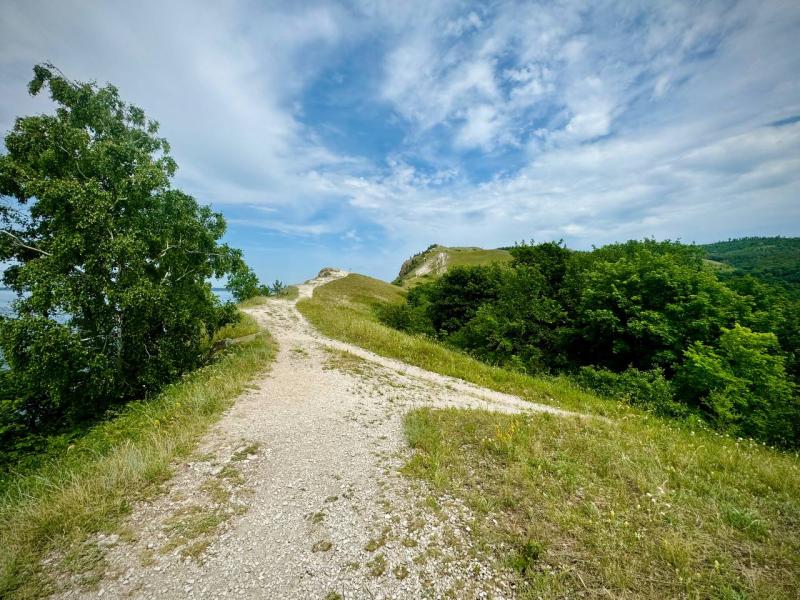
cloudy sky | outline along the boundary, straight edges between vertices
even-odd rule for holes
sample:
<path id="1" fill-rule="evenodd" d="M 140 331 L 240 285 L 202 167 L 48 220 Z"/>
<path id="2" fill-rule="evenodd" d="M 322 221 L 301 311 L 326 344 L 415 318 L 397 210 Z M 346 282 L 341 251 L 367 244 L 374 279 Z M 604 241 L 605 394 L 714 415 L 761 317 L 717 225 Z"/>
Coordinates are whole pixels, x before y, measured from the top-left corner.
<path id="1" fill-rule="evenodd" d="M 115 83 L 123 96 L 159 121 L 180 167 L 175 184 L 227 216 L 230 242 L 240 247 L 262 278 L 300 281 L 328 264 L 391 279 L 405 256 L 433 243 L 494 247 L 525 239 L 565 239 L 572 248 L 646 236 L 704 242 L 745 235 L 800 235 L 800 3 L 796 0 L 695 1 L 477 2 L 369 0 L 346 2 L 132 2 L 5 0 L 0 5 L 0 131 L 9 131 L 16 116 L 51 110 L 45 98 L 30 99 L 24 90 L 34 63 L 50 60 L 73 79 Z"/>

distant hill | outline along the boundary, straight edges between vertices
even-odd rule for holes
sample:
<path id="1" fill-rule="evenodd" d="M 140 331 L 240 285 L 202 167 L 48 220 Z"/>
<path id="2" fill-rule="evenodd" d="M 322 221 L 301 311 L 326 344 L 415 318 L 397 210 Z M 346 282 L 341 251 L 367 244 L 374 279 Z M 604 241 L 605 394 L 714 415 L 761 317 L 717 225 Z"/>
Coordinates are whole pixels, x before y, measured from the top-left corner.
<path id="1" fill-rule="evenodd" d="M 403 263 L 398 276 L 392 283 L 407 288 L 439 277 L 451 267 L 465 265 L 482 265 L 497 262 L 510 262 L 512 256 L 507 250 L 499 249 L 484 249 L 476 247 L 448 247 L 434 244 L 424 251 L 414 255 Z"/>
<path id="2" fill-rule="evenodd" d="M 750 274 L 773 283 L 778 283 L 800 294 L 800 237 L 746 237 L 699 246 L 706 251 L 709 264 L 721 275 L 738 271 Z M 496 262 L 510 262 L 511 256 L 506 249 L 484 249 L 477 247 L 448 247 L 436 244 L 404 261 L 397 277 L 392 283 L 406 288 L 438 278 L 452 266 L 489 264 Z"/>
<path id="3" fill-rule="evenodd" d="M 775 283 L 779 283 L 800 292 L 800 237 L 748 237 L 700 246 L 706 250 L 709 259 L 723 265 L 729 265 L 738 270 Z"/>

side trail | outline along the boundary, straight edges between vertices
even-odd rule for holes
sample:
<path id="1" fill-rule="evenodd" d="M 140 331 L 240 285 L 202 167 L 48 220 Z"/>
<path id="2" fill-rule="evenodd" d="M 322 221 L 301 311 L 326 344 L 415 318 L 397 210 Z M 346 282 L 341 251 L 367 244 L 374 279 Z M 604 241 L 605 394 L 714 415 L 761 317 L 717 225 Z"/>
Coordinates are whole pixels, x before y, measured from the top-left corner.
<path id="1" fill-rule="evenodd" d="M 91 542 L 104 557 L 104 575 L 89 592 L 79 581 L 68 582 L 62 598 L 254 598 L 263 599 L 514 598 L 514 590 L 507 573 L 472 543 L 470 511 L 453 497 L 432 496 L 424 483 L 407 478 L 398 472 L 410 455 L 403 433 L 403 414 L 420 406 L 476 408 L 506 412 L 543 411 L 564 416 L 572 414 L 431 373 L 322 336 L 307 323 L 290 300 L 274 299 L 249 311 L 277 340 L 280 350 L 271 370 L 253 383 L 209 433 L 193 456 L 177 466 L 175 475 L 156 499 L 135 506 L 122 535 L 101 536 Z M 300 298 L 310 297 L 314 288 L 348 273 L 326 270 L 325 275 L 300 286 Z"/>

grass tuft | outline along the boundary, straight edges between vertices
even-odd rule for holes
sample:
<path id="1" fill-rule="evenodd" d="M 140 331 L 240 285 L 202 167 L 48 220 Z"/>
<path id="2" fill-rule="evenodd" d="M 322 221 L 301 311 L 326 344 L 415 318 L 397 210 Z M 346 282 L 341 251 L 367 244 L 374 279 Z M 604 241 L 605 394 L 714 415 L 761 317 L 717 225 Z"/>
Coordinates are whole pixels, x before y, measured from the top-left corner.
<path id="1" fill-rule="evenodd" d="M 366 563 L 368 569 L 368 573 L 373 577 L 381 577 L 386 571 L 388 566 L 388 562 L 384 554 L 379 554 L 371 560 Z"/>
<path id="2" fill-rule="evenodd" d="M 270 297 L 266 296 L 258 295 L 244 300 L 238 303 L 237 306 L 242 309 L 247 308 L 251 308 L 264 305 L 269 302 Z"/>
<path id="3" fill-rule="evenodd" d="M 296 300 L 299 295 L 299 288 L 294 285 L 290 285 L 283 289 L 276 297 L 278 298 L 290 300 Z"/>
<path id="4" fill-rule="evenodd" d="M 237 304 L 239 308 L 251 308 L 267 304 L 271 298 L 277 298 L 289 300 L 294 300 L 298 298 L 299 294 L 299 287 L 292 285 L 285 287 L 279 294 L 272 296 L 266 296 L 260 295 L 249 298 Z"/>
<path id="5" fill-rule="evenodd" d="M 245 313 L 239 313 L 240 317 L 238 321 L 234 323 L 230 323 L 220 328 L 215 334 L 212 341 L 217 342 L 224 339 L 234 339 L 258 333 L 261 329 L 255 319 L 251 316 Z"/>

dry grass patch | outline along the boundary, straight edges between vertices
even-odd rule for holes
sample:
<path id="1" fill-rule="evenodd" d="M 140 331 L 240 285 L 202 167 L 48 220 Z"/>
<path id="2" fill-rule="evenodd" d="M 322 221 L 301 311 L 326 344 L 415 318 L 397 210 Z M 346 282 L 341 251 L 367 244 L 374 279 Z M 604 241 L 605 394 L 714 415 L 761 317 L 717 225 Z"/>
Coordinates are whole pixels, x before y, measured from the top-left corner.
<path id="1" fill-rule="evenodd" d="M 260 295 L 258 296 L 254 296 L 243 301 L 238 303 L 238 308 L 251 308 L 264 305 L 268 303 L 270 298 L 269 296 L 264 296 Z"/>

